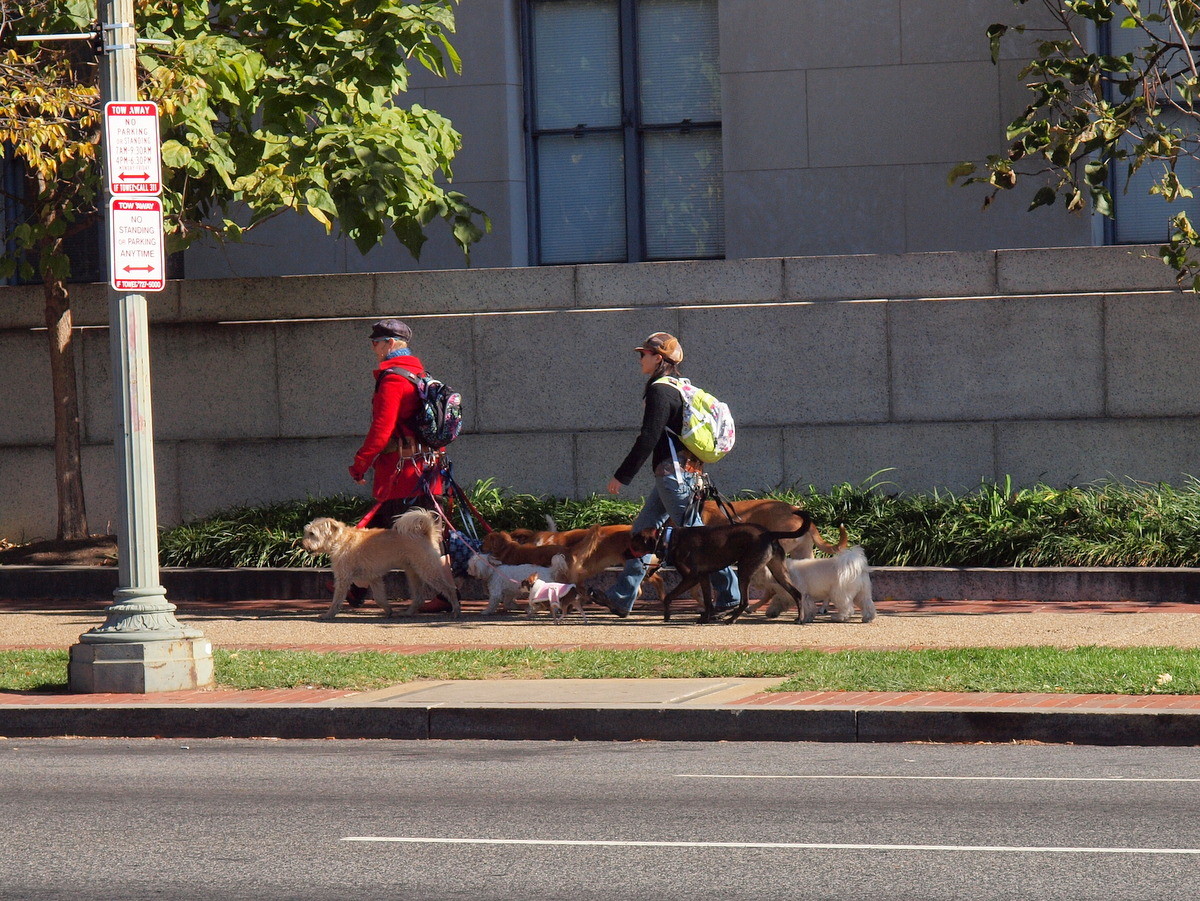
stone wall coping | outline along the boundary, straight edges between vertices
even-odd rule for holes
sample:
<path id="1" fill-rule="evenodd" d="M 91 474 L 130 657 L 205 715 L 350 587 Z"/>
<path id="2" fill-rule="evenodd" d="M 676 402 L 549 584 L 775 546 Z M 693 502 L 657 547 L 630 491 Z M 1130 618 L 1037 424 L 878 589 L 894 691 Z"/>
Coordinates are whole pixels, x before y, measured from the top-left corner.
<path id="1" fill-rule="evenodd" d="M 898 300 L 1087 294 L 1126 294 L 1177 290 L 1172 272 L 1158 260 L 1151 246 L 1106 246 L 819 256 L 493 269 L 439 270 L 170 281 L 165 291 L 147 296 L 152 323 L 284 321 L 302 319 L 369 319 L 384 315 L 465 315 L 500 311 L 574 309 L 611 305 L 611 296 L 597 297 L 596 284 L 614 285 L 618 305 L 691 306 L 839 300 Z M 41 285 L 0 286 L 0 330 L 45 327 Z M 108 290 L 104 283 L 72 284 L 69 289 L 75 326 L 105 326 L 108 321 Z M 707 291 L 681 290 L 679 284 L 709 286 Z"/>

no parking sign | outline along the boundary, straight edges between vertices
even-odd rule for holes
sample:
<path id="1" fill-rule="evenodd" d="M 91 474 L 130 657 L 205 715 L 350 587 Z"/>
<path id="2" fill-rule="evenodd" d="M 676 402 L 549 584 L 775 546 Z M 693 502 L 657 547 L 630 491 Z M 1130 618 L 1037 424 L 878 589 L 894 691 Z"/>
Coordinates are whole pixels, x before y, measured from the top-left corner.
<path id="1" fill-rule="evenodd" d="M 105 105 L 104 136 L 108 190 L 111 197 L 108 220 L 110 285 L 117 291 L 155 292 L 164 290 L 166 281 L 162 203 L 158 196 L 161 191 L 161 158 L 157 104 L 150 102 L 110 102 Z"/>
<path id="2" fill-rule="evenodd" d="M 161 199 L 155 197 L 113 198 L 110 203 L 110 284 L 116 291 L 163 291 L 166 279 Z"/>

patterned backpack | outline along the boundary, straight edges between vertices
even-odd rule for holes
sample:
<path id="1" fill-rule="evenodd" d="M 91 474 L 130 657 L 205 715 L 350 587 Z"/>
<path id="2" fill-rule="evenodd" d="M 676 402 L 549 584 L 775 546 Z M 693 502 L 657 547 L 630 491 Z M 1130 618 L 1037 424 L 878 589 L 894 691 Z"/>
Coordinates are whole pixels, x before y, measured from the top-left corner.
<path id="1" fill-rule="evenodd" d="M 420 402 L 413 426 L 416 437 L 425 446 L 439 450 L 451 443 L 462 430 L 462 398 L 460 393 L 427 374 L 418 377 L 408 370 L 400 368 L 388 368 L 385 372 L 401 375 L 412 383 L 417 391 Z"/>
<path id="2" fill-rule="evenodd" d="M 685 378 L 666 376 L 654 382 L 668 384 L 680 391 L 684 402 L 682 433 L 678 436 L 688 450 L 700 460 L 706 463 L 718 462 L 733 448 L 735 441 L 735 425 L 728 406 L 709 393 L 693 385 Z"/>

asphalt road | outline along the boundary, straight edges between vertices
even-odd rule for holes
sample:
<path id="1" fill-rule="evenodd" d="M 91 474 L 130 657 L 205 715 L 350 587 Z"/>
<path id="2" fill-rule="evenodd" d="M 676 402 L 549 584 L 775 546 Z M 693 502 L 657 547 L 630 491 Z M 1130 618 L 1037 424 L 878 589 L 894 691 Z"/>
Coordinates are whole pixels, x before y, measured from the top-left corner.
<path id="1" fill-rule="evenodd" d="M 833 898 L 844 899 L 1155 899 L 1192 896 L 1200 879 L 1200 754 L 1194 749 L 1000 746 L 769 744 L 0 740 L 0 899 L 235 899 L 719 899 Z"/>

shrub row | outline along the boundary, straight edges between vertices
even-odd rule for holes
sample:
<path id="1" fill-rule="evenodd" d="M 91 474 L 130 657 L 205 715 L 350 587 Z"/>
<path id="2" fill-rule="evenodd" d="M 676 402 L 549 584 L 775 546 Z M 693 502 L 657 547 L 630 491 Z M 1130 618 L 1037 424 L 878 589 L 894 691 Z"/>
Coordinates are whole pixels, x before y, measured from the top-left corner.
<path id="1" fill-rule="evenodd" d="M 1043 484 L 1015 490 L 1009 481 L 983 484 L 968 493 L 893 494 L 874 479 L 857 487 L 845 483 L 825 492 L 812 488 L 739 495 L 774 497 L 808 509 L 828 539 L 836 539 L 836 526 L 845 524 L 853 542 L 862 544 L 873 565 L 926 566 L 1195 566 L 1200 559 L 1200 482 L 1191 478 L 1182 486 L 1110 481 L 1057 489 Z M 366 511 L 369 503 L 360 497 L 343 495 L 256 507 L 237 507 L 161 532 L 160 557 L 164 566 L 325 566 L 302 549 L 297 542 L 306 522 L 323 515 L 355 523 Z M 562 529 L 631 521 L 641 503 L 596 495 L 580 500 L 524 494 L 496 487 L 490 480 L 478 483 L 467 493 L 483 518 L 495 529 L 546 528 L 548 516 Z"/>

